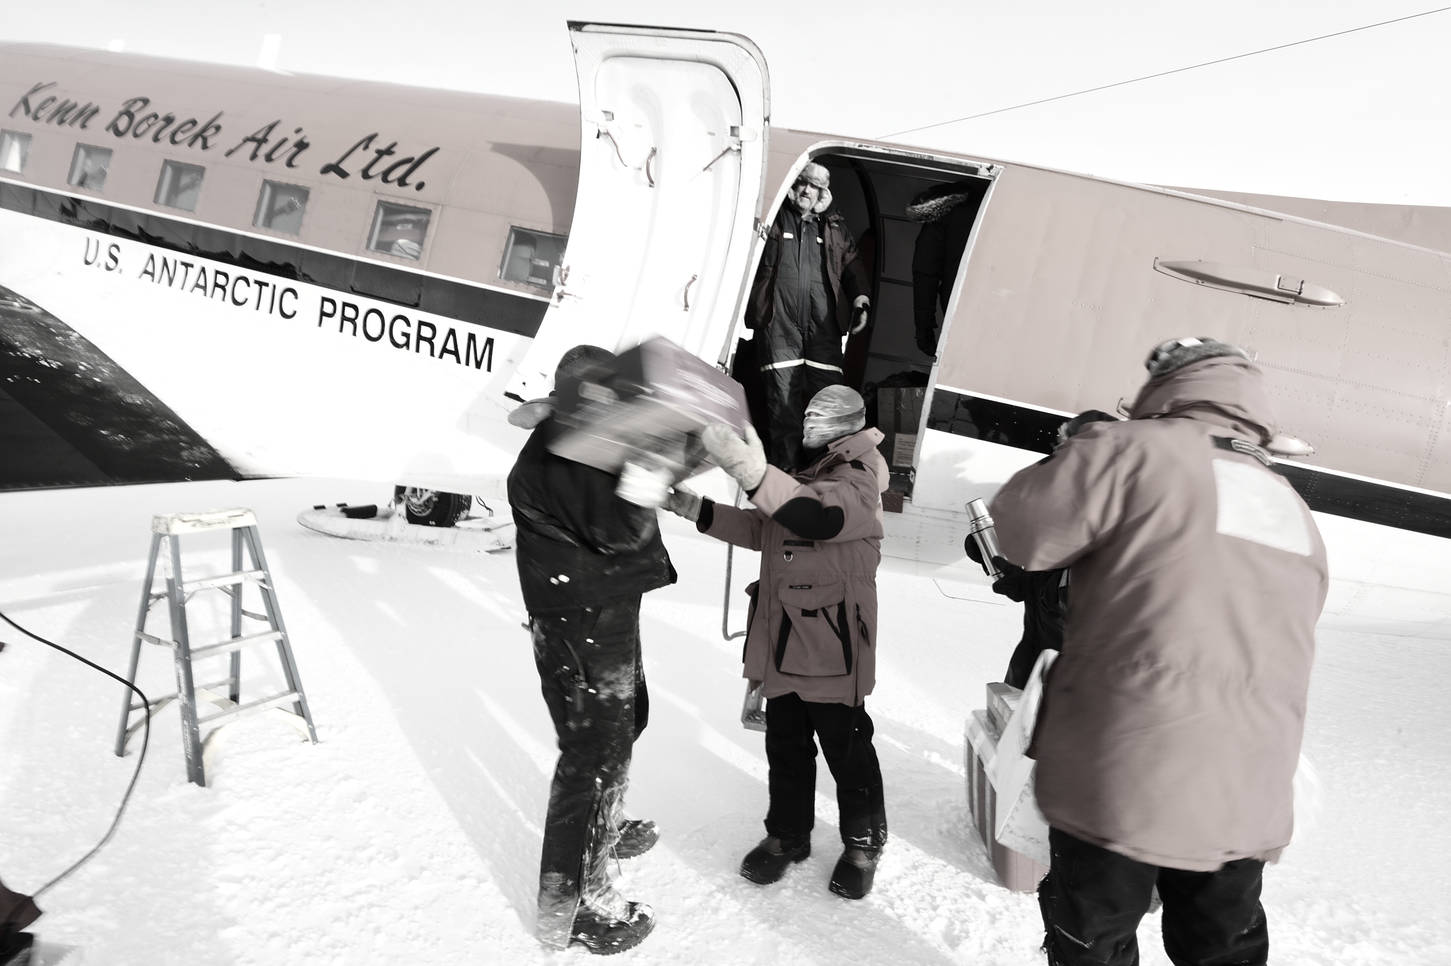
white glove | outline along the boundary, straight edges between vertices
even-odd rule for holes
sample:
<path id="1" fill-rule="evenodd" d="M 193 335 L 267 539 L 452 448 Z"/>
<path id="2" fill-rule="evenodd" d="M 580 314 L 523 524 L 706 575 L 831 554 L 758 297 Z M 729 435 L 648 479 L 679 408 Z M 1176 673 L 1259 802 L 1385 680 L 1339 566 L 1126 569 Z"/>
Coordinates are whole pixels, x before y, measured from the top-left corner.
<path id="1" fill-rule="evenodd" d="M 754 490 L 761 482 L 766 472 L 767 462 L 762 444 L 752 424 L 746 423 L 744 439 L 728 424 L 721 422 L 706 427 L 702 434 L 702 442 L 713 461 L 748 491 Z"/>
<path id="2" fill-rule="evenodd" d="M 702 498 L 688 488 L 681 486 L 674 486 L 663 504 L 664 508 L 692 522 L 698 521 L 702 505 Z"/>
<path id="3" fill-rule="evenodd" d="M 865 328 L 869 320 L 870 300 L 865 294 L 856 297 L 853 303 L 854 321 L 849 334 L 857 334 Z"/>
<path id="4" fill-rule="evenodd" d="M 639 463 L 627 462 L 622 469 L 616 489 L 616 496 L 625 501 L 646 508 L 656 508 L 662 505 L 669 494 L 670 476 L 666 471 L 649 467 Z"/>

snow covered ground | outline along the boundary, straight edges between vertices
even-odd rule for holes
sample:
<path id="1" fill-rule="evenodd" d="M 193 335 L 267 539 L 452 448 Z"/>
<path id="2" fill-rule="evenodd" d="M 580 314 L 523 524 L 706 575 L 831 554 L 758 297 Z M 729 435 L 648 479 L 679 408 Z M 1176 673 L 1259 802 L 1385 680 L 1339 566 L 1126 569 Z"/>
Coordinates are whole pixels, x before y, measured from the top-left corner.
<path id="1" fill-rule="evenodd" d="M 92 860 L 41 898 L 40 962 L 80 966 L 584 963 L 586 952 L 545 953 L 530 935 L 541 824 L 554 750 L 527 639 L 512 556 L 333 539 L 299 527 L 296 513 L 318 502 L 371 503 L 388 495 L 378 484 L 285 480 L 0 494 L 0 607 L 12 620 L 124 674 L 154 514 L 248 505 L 255 510 L 321 743 L 309 745 L 282 711 L 226 723 L 206 743 L 207 788 L 187 783 L 175 705 L 158 714 L 140 781 L 116 837 Z M 892 836 L 871 897 L 855 904 L 829 894 L 825 885 L 838 852 L 829 779 L 822 771 L 814 855 L 775 886 L 757 887 L 735 874 L 740 857 L 762 834 L 766 774 L 760 734 L 740 728 L 739 642 L 721 636 L 725 549 L 670 516 L 663 526 L 682 581 L 645 597 L 643 626 L 652 722 L 637 746 L 629 811 L 659 821 L 664 837 L 651 853 L 620 865 L 622 891 L 656 907 L 656 933 L 622 961 L 643 964 L 1027 964 L 1039 961 L 1036 899 L 998 886 L 964 801 L 963 724 L 1015 644 L 1021 615 L 964 566 L 958 582 L 935 580 L 889 560 L 881 572 L 882 632 L 879 687 L 868 703 L 877 724 Z M 1265 882 L 1274 963 L 1409 966 L 1451 963 L 1451 715 L 1445 695 L 1451 656 L 1448 635 L 1403 637 L 1327 617 L 1320 635 L 1306 746 L 1321 785 L 1294 844 Z M 110 753 L 124 692 L 116 682 L 3 626 L 0 633 L 0 871 L 9 885 L 30 892 L 59 873 L 103 835 L 135 765 Z M 147 648 L 139 683 L 153 696 L 175 689 L 168 652 Z M 244 699 L 278 690 L 273 661 L 261 654 L 244 658 Z M 182 546 L 191 574 L 223 570 L 223 555 L 198 537 Z M 1166 964 L 1153 915 L 1140 931 L 1145 964 Z M 198 597 L 192 619 L 194 642 L 210 607 Z M 737 556 L 734 585 L 744 584 L 754 564 Z"/>

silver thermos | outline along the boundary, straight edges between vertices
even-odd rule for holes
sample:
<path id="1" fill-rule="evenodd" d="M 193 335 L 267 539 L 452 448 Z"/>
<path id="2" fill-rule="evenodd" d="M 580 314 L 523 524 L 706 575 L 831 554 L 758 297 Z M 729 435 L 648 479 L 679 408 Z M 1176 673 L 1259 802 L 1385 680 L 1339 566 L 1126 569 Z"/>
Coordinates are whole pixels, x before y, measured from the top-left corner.
<path id="1" fill-rule="evenodd" d="M 985 501 L 981 499 L 973 499 L 967 503 L 966 508 L 969 519 L 969 533 L 979 550 L 983 568 L 988 577 L 994 581 L 1001 577 L 1002 573 L 992 561 L 1001 555 L 995 532 L 995 526 Z"/>

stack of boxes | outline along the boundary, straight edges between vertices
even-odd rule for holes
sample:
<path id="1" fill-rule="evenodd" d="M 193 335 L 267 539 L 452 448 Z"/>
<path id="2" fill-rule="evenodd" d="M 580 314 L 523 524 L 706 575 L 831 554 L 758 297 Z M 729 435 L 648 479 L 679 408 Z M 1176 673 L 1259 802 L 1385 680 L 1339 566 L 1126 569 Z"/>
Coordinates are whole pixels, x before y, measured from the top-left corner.
<path id="1" fill-rule="evenodd" d="M 995 771 L 997 746 L 1021 698 L 1022 691 L 999 681 L 986 685 L 987 709 L 973 711 L 966 722 L 964 748 L 967 797 L 974 825 L 989 854 L 995 872 L 1003 885 L 1014 891 L 1033 891 L 1047 870 L 1046 866 L 1023 854 L 1006 847 L 997 840 L 998 804 L 993 778 Z"/>

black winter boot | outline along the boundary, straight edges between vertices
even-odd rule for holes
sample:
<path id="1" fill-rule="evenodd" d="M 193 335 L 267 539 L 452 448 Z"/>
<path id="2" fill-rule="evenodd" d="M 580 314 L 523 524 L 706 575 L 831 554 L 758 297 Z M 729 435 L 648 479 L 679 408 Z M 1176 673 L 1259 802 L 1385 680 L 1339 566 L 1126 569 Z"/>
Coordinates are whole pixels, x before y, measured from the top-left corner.
<path id="1" fill-rule="evenodd" d="M 834 868 L 829 887 L 831 892 L 840 896 L 851 899 L 861 899 L 871 891 L 876 867 L 881 850 L 847 847 Z"/>
<path id="2" fill-rule="evenodd" d="M 614 847 L 614 854 L 619 859 L 633 858 L 649 850 L 659 840 L 659 832 L 655 822 L 648 820 L 629 819 L 621 822 L 619 838 Z"/>
<path id="3" fill-rule="evenodd" d="M 778 881 L 784 874 L 790 864 L 805 860 L 810 854 L 810 838 L 790 840 L 769 835 L 747 854 L 743 860 L 740 869 L 740 876 L 759 884 L 769 884 Z"/>
<path id="4" fill-rule="evenodd" d="M 0 966 L 28 966 L 32 959 L 33 936 L 29 933 L 12 931 L 10 927 L 0 927 Z"/>
<path id="5" fill-rule="evenodd" d="M 623 918 L 616 919 L 607 914 L 592 911 L 582 904 L 576 915 L 571 932 L 569 944 L 583 946 L 591 953 L 605 955 L 626 951 L 638 945 L 649 935 L 655 924 L 651 907 L 643 903 L 627 902 Z"/>

